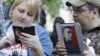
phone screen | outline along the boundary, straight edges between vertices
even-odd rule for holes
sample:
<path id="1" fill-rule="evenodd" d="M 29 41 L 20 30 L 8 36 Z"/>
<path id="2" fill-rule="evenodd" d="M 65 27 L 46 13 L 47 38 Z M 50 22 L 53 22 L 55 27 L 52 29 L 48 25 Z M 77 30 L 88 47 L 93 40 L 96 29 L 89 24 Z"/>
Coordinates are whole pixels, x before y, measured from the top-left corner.
<path id="1" fill-rule="evenodd" d="M 67 50 L 68 55 L 69 54 L 73 54 L 73 55 L 77 54 L 81 54 L 80 48 L 79 47 L 77 38 L 76 34 L 75 29 L 74 27 L 67 27 L 63 29 L 64 31 L 64 36 L 65 34 L 64 38 L 64 42 L 66 47 L 65 47 Z"/>
<path id="2" fill-rule="evenodd" d="M 23 30 L 23 32 L 28 34 L 35 35 L 35 26 L 30 26 L 32 27 L 25 27 Z"/>
<path id="3" fill-rule="evenodd" d="M 14 36 L 15 34 L 15 39 L 16 43 L 21 43 L 21 41 L 20 41 L 18 36 L 17 36 L 16 32 L 20 32 L 18 33 L 23 32 L 31 35 L 35 35 L 35 26 L 26 27 L 22 28 L 24 27 L 14 26 L 13 25 Z"/>

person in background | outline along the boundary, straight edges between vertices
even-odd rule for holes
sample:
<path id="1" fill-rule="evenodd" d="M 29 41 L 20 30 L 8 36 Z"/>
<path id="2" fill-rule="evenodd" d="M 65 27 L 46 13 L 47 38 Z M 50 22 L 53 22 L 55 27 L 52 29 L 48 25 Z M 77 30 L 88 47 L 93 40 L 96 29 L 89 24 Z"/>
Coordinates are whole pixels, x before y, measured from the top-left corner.
<path id="1" fill-rule="evenodd" d="M 40 21 L 39 16 L 39 10 L 41 9 L 38 4 L 40 4 L 36 1 L 38 0 L 15 0 L 14 3 L 13 3 L 9 13 L 10 18 L 11 18 L 12 23 L 8 29 L 6 33 L 6 37 L 5 35 L 2 40 L 0 42 L 0 50 L 1 48 L 0 52 L 5 53 L 8 55 L 6 56 L 15 55 L 16 52 L 16 55 L 27 56 L 50 56 L 52 55 L 53 47 L 52 43 L 50 39 L 49 34 L 44 28 L 38 25 L 39 19 Z M 31 26 L 35 26 L 35 34 L 34 36 L 27 33 L 22 32 L 18 33 L 17 31 L 17 36 L 18 36 L 20 41 L 21 41 L 22 44 L 18 43 L 15 41 L 15 37 L 14 35 L 12 26 L 27 27 Z M 6 48 L 7 47 L 9 48 Z"/>
<path id="2" fill-rule="evenodd" d="M 54 21 L 53 30 L 53 32 L 51 34 L 51 40 L 53 44 L 54 48 L 54 50 L 53 55 L 56 56 L 57 52 L 56 51 L 56 45 L 58 41 L 58 37 L 56 27 L 56 23 L 64 23 L 64 20 L 60 17 L 56 17 Z"/>
<path id="3" fill-rule="evenodd" d="M 56 29 L 56 23 L 64 23 L 64 20 L 60 17 L 56 17 L 54 21 L 53 30 L 53 32 L 51 34 L 51 39 L 53 43 L 54 48 L 55 47 L 57 43 L 58 39 L 58 37 Z"/>
<path id="4" fill-rule="evenodd" d="M 46 20 L 46 14 L 44 10 L 42 8 L 41 10 L 40 16 L 40 20 L 39 24 L 43 27 L 45 28 Z"/>

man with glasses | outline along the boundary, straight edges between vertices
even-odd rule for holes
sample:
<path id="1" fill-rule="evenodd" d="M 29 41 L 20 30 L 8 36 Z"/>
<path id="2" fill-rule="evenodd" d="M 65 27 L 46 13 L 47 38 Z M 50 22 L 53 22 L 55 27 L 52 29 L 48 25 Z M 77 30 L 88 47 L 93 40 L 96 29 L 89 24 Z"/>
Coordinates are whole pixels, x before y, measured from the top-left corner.
<path id="1" fill-rule="evenodd" d="M 100 56 L 100 2 L 99 4 L 100 1 L 98 0 L 83 0 L 85 1 L 81 0 L 70 0 L 66 2 L 67 7 L 68 6 L 72 6 L 73 8 L 73 17 L 75 21 L 75 22 L 79 22 L 81 25 L 83 31 L 83 35 L 85 42 L 87 48 L 84 48 L 88 50 L 84 50 L 83 54 L 85 54 L 82 56 Z M 68 54 L 64 52 L 66 52 L 64 48 L 64 45 L 63 47 L 61 42 L 60 45 L 58 41 L 58 44 L 56 45 L 57 49 L 56 47 L 57 51 L 58 52 L 62 53 L 60 54 L 64 56 L 65 55 L 66 55 Z M 92 55 L 92 52 L 94 52 L 94 55 Z M 93 46 L 93 50 L 91 50 L 92 48 Z"/>

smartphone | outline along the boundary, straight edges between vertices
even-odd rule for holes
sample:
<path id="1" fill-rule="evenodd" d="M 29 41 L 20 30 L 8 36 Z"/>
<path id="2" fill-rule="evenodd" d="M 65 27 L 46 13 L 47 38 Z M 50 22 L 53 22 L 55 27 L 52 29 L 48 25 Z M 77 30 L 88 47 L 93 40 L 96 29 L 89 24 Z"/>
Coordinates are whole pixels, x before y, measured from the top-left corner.
<path id="1" fill-rule="evenodd" d="M 63 34 L 66 34 L 64 37 L 65 48 L 67 49 L 67 53 L 70 55 L 71 53 L 72 55 L 81 54 L 81 53 L 77 40 L 78 42 L 76 34 L 73 27 L 66 27 L 62 30 L 64 31 Z"/>
<path id="2" fill-rule="evenodd" d="M 31 26 L 29 27 L 25 27 L 23 28 L 23 32 L 31 35 L 35 35 L 35 26 Z"/>
<path id="3" fill-rule="evenodd" d="M 81 27 L 79 23 L 63 23 L 61 24 L 57 23 L 56 26 L 57 33 L 58 37 L 58 39 L 60 42 L 64 42 L 67 54 L 67 56 L 83 56 L 81 54 L 83 53 L 84 49 L 84 41 L 82 33 Z"/>
<path id="4" fill-rule="evenodd" d="M 14 36 L 15 34 L 15 39 L 16 43 L 21 43 L 21 40 L 20 42 L 18 35 L 17 37 L 17 33 L 23 32 L 31 35 L 35 35 L 35 26 L 25 27 L 13 26 Z"/>

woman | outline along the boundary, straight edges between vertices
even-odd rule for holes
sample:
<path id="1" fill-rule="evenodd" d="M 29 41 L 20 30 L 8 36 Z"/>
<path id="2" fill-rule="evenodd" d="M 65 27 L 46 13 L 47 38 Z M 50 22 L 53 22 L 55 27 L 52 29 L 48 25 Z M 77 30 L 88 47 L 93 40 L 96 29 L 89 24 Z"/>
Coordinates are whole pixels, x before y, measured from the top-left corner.
<path id="1" fill-rule="evenodd" d="M 58 42 L 58 37 L 56 27 L 56 23 L 61 23 L 59 24 L 64 23 L 64 20 L 60 17 L 56 17 L 54 23 L 53 28 L 53 32 L 51 34 L 51 38 L 53 45 L 54 48 L 53 55 L 56 56 L 58 55 L 57 50 L 59 50 L 55 47 L 59 47 L 57 46 L 59 41 Z M 61 53 L 60 51 L 59 53 Z M 61 44 L 62 46 L 62 43 Z M 64 45 L 63 44 L 63 46 L 64 46 Z M 62 47 L 61 46 L 61 48 L 62 48 Z M 65 49 L 65 48 L 64 47 L 64 49 Z"/>
<path id="2" fill-rule="evenodd" d="M 58 37 L 56 29 L 56 23 L 64 23 L 64 20 L 60 17 L 56 17 L 54 21 L 53 30 L 53 32 L 51 34 L 51 39 L 54 47 L 54 49 L 56 45 L 58 40 Z"/>
<path id="3" fill-rule="evenodd" d="M 13 46 L 15 47 L 11 49 L 10 47 L 10 51 L 9 49 L 5 49 L 1 50 L 1 52 L 5 52 L 9 51 L 8 52 L 12 52 L 13 53 L 8 53 L 6 54 L 12 55 L 16 53 L 18 54 L 16 55 L 29 56 L 51 56 L 52 50 L 53 48 L 51 40 L 49 39 L 49 35 L 44 28 L 43 28 L 37 24 L 39 20 L 39 8 L 40 10 L 38 3 L 38 1 L 34 0 L 15 0 L 10 10 L 9 14 L 12 21 L 12 25 L 8 28 L 8 30 L 6 34 L 7 34 L 0 42 L 0 49 L 10 46 L 13 47 Z M 16 43 L 14 34 L 12 28 L 12 26 L 18 26 L 22 27 L 35 26 L 35 31 L 36 35 L 35 36 L 22 32 L 21 31 L 19 35 L 19 32 L 17 35 L 22 44 L 22 48 L 16 47 L 18 48 L 14 48 L 17 46 L 21 46 L 20 44 Z M 27 48 L 24 49 L 23 46 Z M 22 50 L 22 51 L 20 50 L 21 48 Z"/>

